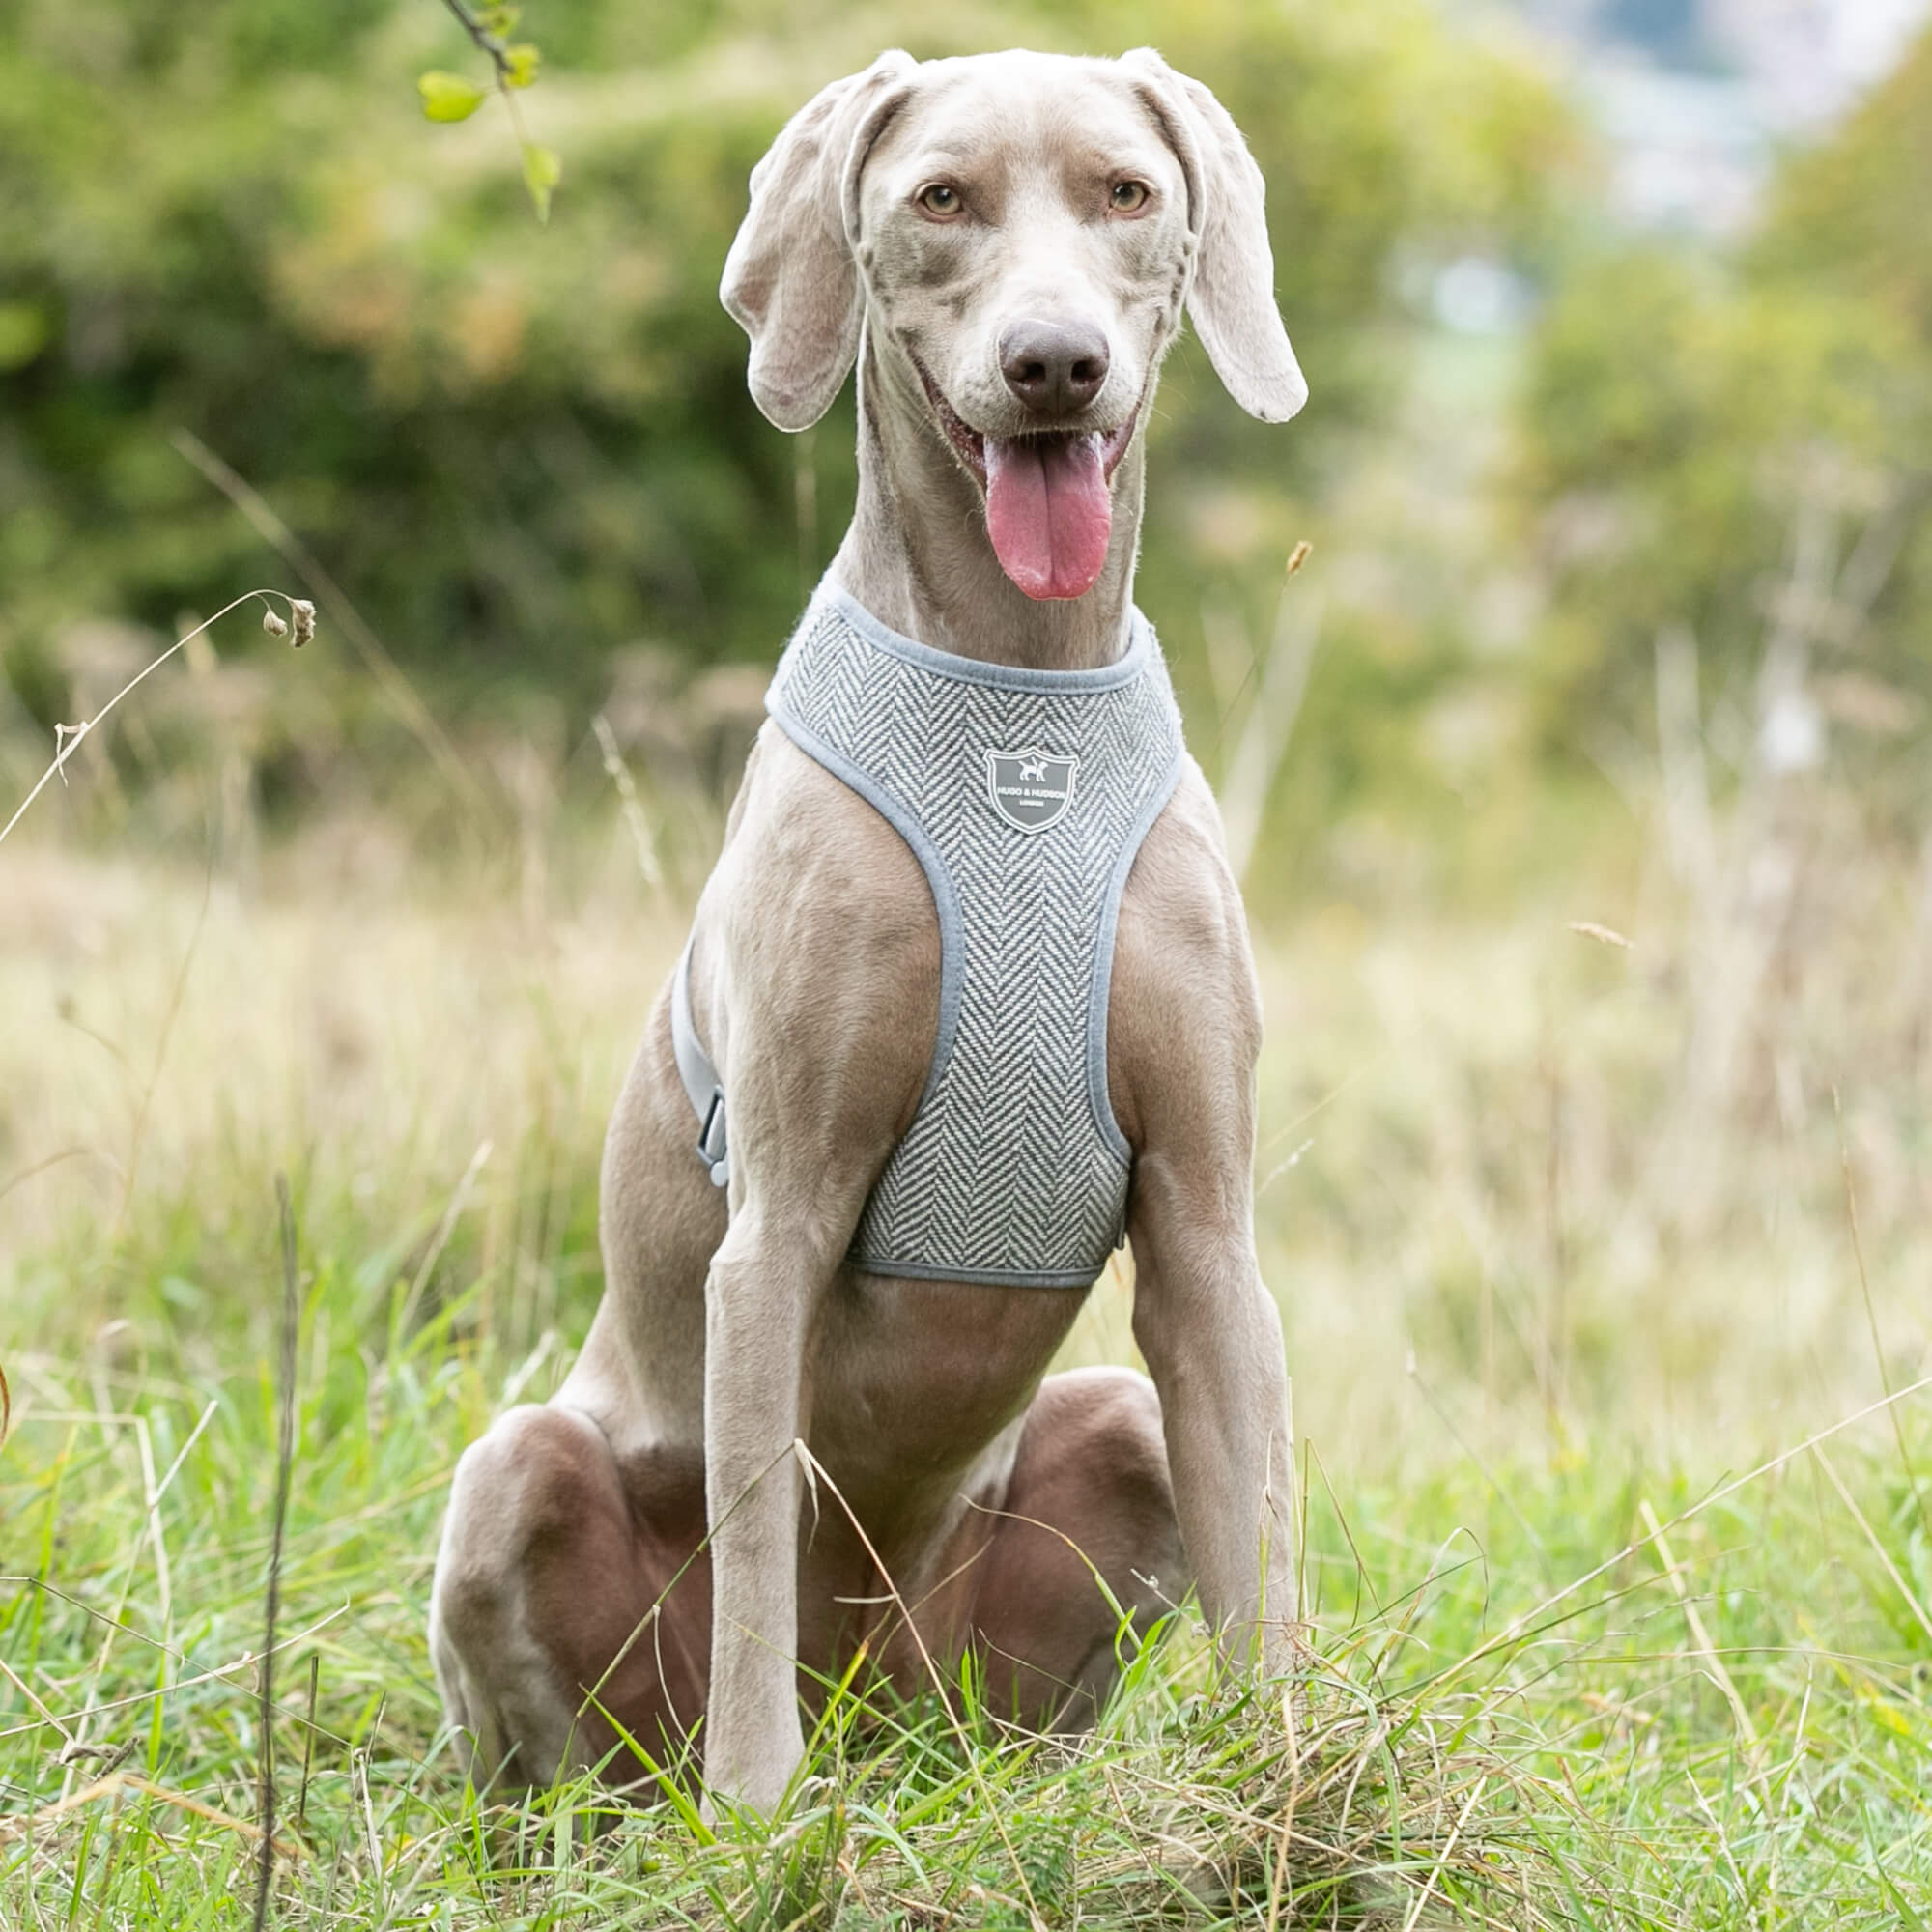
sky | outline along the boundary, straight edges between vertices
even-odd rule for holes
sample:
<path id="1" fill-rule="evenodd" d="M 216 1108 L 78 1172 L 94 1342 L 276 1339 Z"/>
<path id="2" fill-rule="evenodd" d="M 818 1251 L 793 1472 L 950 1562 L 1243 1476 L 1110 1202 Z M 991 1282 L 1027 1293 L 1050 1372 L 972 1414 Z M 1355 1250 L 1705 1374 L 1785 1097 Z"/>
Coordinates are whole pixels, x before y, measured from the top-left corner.
<path id="1" fill-rule="evenodd" d="M 1562 70 L 1610 147 L 1612 210 L 1634 226 L 1722 238 L 1747 225 L 1776 153 L 1789 144 L 1817 137 L 1891 67 L 1911 37 L 1932 18 L 1932 0 L 1520 0 L 1519 10 Z"/>

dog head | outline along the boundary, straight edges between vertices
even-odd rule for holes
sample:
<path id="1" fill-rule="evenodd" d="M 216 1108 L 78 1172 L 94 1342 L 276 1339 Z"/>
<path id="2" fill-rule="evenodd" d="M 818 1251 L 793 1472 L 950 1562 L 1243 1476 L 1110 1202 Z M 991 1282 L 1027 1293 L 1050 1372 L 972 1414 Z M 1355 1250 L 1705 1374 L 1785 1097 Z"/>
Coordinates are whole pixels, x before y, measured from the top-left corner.
<path id="1" fill-rule="evenodd" d="M 920 64 L 895 51 L 823 90 L 785 128 L 753 175 L 751 206 L 725 264 L 722 299 L 751 336 L 750 386 L 761 410 L 781 429 L 805 429 L 829 409 L 867 332 L 879 360 L 894 367 L 984 496 L 988 533 L 1006 573 L 1032 597 L 1071 598 L 1091 588 L 1106 556 L 1113 472 L 1144 422 L 1159 362 L 1188 314 L 1223 384 L 1249 413 L 1273 422 L 1294 415 L 1308 393 L 1275 303 L 1262 177 L 1236 126 L 1209 91 L 1144 48 L 1113 61 L 1012 52 Z"/>

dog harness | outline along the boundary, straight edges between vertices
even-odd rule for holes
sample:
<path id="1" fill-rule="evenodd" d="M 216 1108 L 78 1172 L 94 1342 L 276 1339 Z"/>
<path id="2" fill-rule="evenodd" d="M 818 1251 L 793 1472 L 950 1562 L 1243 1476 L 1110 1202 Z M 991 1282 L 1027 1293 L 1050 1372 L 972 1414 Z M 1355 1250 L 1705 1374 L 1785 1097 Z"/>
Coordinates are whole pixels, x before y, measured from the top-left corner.
<path id="1" fill-rule="evenodd" d="M 1139 845 L 1178 783 L 1183 753 L 1180 720 L 1157 639 L 1137 610 L 1124 657 L 1097 670 L 1045 671 L 980 663 L 897 636 L 829 581 L 820 585 L 779 664 L 766 707 L 788 738 L 886 817 L 921 863 L 932 894 L 942 944 L 937 1041 L 917 1113 L 879 1175 L 859 1222 L 849 1258 L 864 1271 L 898 1276 L 1030 1286 L 1088 1286 L 1122 1237 L 1132 1154 L 1108 1101 L 1106 1054 L 1109 989 L 1119 905 Z M 726 1179 L 724 1090 L 691 1022 L 688 944 L 671 989 L 673 1045 L 681 1078 L 701 1124 L 697 1150 L 719 1185 Z"/>

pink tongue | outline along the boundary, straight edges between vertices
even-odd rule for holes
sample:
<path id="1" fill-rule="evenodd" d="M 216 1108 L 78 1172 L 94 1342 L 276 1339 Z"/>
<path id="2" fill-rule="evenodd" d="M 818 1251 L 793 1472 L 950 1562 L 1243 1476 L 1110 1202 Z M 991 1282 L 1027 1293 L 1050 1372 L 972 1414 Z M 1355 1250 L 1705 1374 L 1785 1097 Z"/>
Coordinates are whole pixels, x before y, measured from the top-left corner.
<path id="1" fill-rule="evenodd" d="M 1091 435 L 985 439 L 987 531 L 1003 569 L 1021 590 L 1034 599 L 1068 599 L 1082 596 L 1095 582 L 1107 557 L 1112 501 L 1102 468 L 1101 437 Z"/>

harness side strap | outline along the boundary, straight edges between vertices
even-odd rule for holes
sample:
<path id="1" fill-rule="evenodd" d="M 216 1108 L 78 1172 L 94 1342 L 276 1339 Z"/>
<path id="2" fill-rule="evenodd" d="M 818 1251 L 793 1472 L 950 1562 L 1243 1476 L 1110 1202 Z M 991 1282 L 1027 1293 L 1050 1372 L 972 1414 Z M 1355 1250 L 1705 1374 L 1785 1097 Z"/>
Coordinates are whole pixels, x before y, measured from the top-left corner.
<path id="1" fill-rule="evenodd" d="M 671 995 L 671 1030 L 673 1052 L 678 1073 L 700 1127 L 695 1150 L 706 1167 L 713 1184 L 722 1187 L 728 1181 L 725 1096 L 715 1066 L 696 1035 L 691 1012 L 689 982 L 692 940 L 688 940 L 674 973 Z"/>

